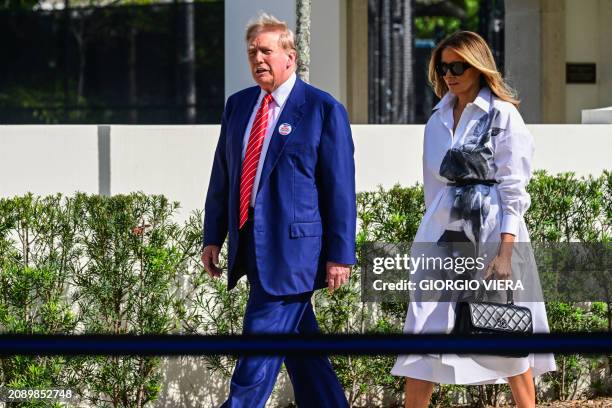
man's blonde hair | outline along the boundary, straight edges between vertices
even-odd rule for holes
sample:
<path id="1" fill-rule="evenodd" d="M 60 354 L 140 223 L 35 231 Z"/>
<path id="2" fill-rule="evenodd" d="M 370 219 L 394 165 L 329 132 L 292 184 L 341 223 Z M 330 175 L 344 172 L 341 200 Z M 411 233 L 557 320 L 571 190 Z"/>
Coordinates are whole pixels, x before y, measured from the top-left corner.
<path id="1" fill-rule="evenodd" d="M 287 52 L 296 51 L 294 33 L 289 28 L 287 23 L 279 20 L 275 17 L 264 12 L 260 12 L 257 17 L 251 20 L 247 25 L 245 39 L 248 45 L 259 33 L 266 31 L 280 31 L 279 41 L 282 48 Z"/>

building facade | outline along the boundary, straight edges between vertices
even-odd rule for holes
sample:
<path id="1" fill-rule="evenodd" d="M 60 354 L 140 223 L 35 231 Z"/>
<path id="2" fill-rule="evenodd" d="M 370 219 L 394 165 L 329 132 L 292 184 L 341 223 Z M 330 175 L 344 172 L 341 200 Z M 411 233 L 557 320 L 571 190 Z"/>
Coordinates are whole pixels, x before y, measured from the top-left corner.
<path id="1" fill-rule="evenodd" d="M 504 0 L 504 12 L 504 74 L 512 86 L 516 88 L 522 102 L 521 111 L 527 123 L 580 123 L 582 110 L 612 106 L 612 49 L 606 41 L 612 37 L 612 0 Z M 368 46 L 368 12 L 372 5 L 366 0 L 312 0 L 310 80 L 312 84 L 328 91 L 347 106 L 353 123 L 373 123 L 368 116 Z M 250 18 L 262 10 L 288 22 L 295 29 L 295 0 L 226 0 L 225 6 L 225 96 L 252 84 L 245 57 L 244 29 Z M 436 2 L 407 2 L 413 4 Z"/>

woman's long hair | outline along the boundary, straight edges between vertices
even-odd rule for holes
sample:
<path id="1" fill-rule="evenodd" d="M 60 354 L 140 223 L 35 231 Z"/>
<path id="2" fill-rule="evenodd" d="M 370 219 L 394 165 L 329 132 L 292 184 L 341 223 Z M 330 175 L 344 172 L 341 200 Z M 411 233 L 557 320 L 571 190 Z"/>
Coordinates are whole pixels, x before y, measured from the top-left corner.
<path id="1" fill-rule="evenodd" d="M 485 40 L 479 34 L 469 31 L 459 31 L 454 33 L 439 43 L 432 53 L 429 64 L 428 71 L 428 79 L 436 95 L 440 98 L 448 92 L 448 88 L 443 78 L 441 77 L 436 68 L 441 61 L 442 51 L 446 48 L 450 48 L 458 54 L 475 69 L 481 73 L 481 86 L 486 84 L 496 96 L 502 100 L 507 101 L 518 107 L 520 102 L 517 98 L 516 92 L 506 83 L 498 71 L 491 51 Z"/>

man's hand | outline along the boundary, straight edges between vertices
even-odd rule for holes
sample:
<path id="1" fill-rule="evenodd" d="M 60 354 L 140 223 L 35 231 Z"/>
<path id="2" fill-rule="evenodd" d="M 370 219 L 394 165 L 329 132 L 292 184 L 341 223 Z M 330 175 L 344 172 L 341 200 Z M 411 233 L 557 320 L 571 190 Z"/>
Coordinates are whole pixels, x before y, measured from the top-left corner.
<path id="1" fill-rule="evenodd" d="M 326 264 L 326 268 L 327 276 L 326 280 L 328 284 L 328 289 L 330 293 L 337 289 L 341 286 L 348 281 L 350 275 L 351 269 L 350 265 L 341 264 L 329 261 Z"/>
<path id="2" fill-rule="evenodd" d="M 219 259 L 220 247 L 215 245 L 209 245 L 204 247 L 202 251 L 201 259 L 205 269 L 211 278 L 220 277 L 222 270 L 216 266 L 219 264 Z"/>

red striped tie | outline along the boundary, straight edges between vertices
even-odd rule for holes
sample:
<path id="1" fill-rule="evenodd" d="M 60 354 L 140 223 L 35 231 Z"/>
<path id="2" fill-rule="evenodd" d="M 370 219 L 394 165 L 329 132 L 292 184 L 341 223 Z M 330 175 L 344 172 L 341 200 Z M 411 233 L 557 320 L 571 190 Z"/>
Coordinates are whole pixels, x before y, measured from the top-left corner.
<path id="1" fill-rule="evenodd" d="M 254 183 L 264 140 L 267 131 L 268 123 L 268 110 L 269 104 L 272 100 L 272 94 L 266 94 L 257 112 L 251 129 L 247 148 L 243 162 L 242 167 L 240 186 L 239 219 L 239 229 L 243 227 L 248 218 L 248 211 Z"/>

